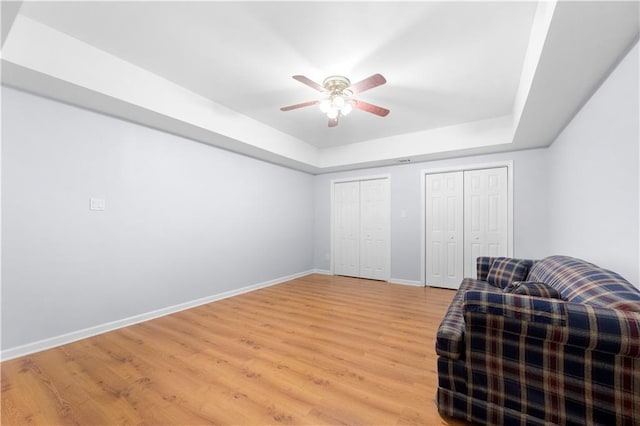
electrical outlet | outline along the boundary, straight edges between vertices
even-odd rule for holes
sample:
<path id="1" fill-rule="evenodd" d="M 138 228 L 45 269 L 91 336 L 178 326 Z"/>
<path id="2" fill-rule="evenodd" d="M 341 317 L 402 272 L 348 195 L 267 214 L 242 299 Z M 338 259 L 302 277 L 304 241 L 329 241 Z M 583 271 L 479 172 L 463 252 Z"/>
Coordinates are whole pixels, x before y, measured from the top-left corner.
<path id="1" fill-rule="evenodd" d="M 90 201 L 90 210 L 95 211 L 104 211 L 105 209 L 105 199 L 99 198 L 91 198 Z"/>

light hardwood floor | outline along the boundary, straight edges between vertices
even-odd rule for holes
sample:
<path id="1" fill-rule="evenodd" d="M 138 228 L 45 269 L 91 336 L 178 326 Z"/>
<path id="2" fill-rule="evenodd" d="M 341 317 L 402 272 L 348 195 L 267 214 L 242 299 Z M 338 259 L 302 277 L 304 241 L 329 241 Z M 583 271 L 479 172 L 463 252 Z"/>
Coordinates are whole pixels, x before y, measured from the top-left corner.
<path id="1" fill-rule="evenodd" d="M 450 290 L 405 286 L 351 278 L 311 275 L 281 284 L 198 307 L 56 348 L 2 363 L 2 424 L 78 425 L 197 425 L 214 424 L 247 425 L 289 424 L 306 425 L 345 424 L 380 425 L 462 425 L 466 423 L 439 417 L 434 401 L 437 385 L 436 358 L 434 343 L 437 327 L 454 293 Z"/>

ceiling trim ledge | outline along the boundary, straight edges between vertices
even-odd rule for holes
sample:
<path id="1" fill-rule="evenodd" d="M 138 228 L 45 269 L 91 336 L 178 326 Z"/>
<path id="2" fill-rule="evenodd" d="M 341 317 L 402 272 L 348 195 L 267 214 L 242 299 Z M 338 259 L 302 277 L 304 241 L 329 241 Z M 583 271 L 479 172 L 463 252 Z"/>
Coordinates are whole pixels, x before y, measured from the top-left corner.
<path id="1" fill-rule="evenodd" d="M 311 172 L 317 172 L 318 148 L 225 107 L 143 69 L 83 42 L 23 16 L 18 15 L 2 50 L 3 84 L 32 91 L 37 86 L 39 94 L 157 128 L 172 133 L 192 138 L 198 133 L 197 140 L 240 153 Z"/>
<path id="2" fill-rule="evenodd" d="M 531 30 L 528 46 L 526 52 L 519 84 L 514 101 L 513 124 L 515 130 L 522 116 L 526 101 L 529 95 L 534 77 L 537 69 L 547 36 L 551 22 L 557 3 L 555 0 L 538 2 Z"/>
<path id="3" fill-rule="evenodd" d="M 454 151 L 493 147 L 512 143 L 513 136 L 512 125 L 513 120 L 511 114 L 506 116 L 450 126 L 377 139 L 359 143 L 323 149 L 320 153 L 320 168 L 324 171 L 334 171 L 357 167 L 367 167 L 380 164 L 381 157 L 385 158 L 387 164 L 398 160 L 423 161 L 430 159 L 435 155 Z"/>
<path id="4" fill-rule="evenodd" d="M 154 128 L 220 148 L 312 174 L 484 154 L 548 147 L 639 39 L 639 2 L 575 2 L 551 0 L 538 2 L 516 94 L 510 111 L 504 111 L 505 115 L 472 122 L 369 140 L 347 145 L 319 148 L 305 141 L 235 111 L 109 53 L 21 14 L 19 4 L 3 20 L 11 23 L 8 33 L 3 32 L 2 59 L 2 84 Z"/>

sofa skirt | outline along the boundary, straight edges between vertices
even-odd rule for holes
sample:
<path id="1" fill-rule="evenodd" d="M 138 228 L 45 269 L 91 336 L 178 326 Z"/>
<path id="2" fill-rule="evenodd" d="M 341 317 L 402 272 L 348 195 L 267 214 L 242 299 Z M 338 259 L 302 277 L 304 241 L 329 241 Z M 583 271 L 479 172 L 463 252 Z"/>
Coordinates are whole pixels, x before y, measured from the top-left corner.
<path id="1" fill-rule="evenodd" d="M 441 415 L 465 419 L 470 422 L 479 424 L 498 425 L 522 425 L 541 426 L 550 424 L 541 419 L 527 415 L 517 411 L 486 402 L 488 401 L 471 398 L 464 394 L 439 387 L 437 391 L 437 400 L 438 410 Z"/>

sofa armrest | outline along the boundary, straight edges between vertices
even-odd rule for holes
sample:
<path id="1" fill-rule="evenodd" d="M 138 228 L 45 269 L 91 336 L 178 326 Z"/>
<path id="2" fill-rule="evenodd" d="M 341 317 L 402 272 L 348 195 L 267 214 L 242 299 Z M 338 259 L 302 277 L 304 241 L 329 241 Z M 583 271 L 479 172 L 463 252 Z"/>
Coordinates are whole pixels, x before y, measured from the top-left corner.
<path id="1" fill-rule="evenodd" d="M 640 416 L 640 314 L 566 302 L 562 300 L 477 291 L 467 291 L 463 307 L 465 323 L 465 360 L 468 370 L 467 389 L 472 398 L 488 402 L 488 407 L 502 407 L 526 414 L 554 424 L 636 424 Z"/>

